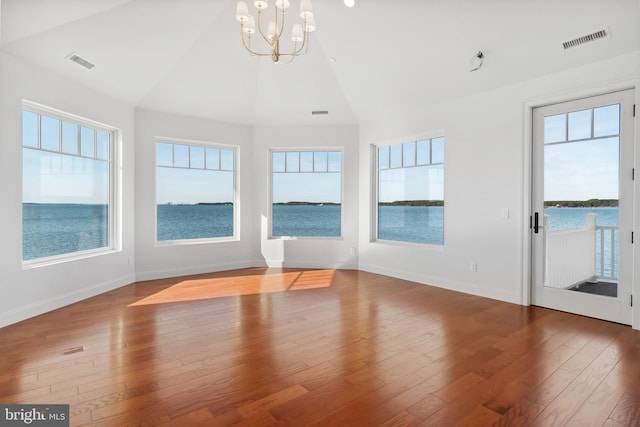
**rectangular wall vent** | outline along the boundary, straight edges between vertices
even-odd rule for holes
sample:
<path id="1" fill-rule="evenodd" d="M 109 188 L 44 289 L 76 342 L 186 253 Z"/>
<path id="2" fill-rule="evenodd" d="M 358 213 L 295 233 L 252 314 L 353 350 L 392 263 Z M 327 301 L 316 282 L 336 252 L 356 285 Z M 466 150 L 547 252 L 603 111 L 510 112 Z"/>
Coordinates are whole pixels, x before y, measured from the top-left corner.
<path id="1" fill-rule="evenodd" d="M 313 115 L 327 115 L 329 112 L 326 110 L 314 110 L 310 113 Z"/>
<path id="2" fill-rule="evenodd" d="M 569 41 L 563 42 L 563 46 L 565 50 L 582 45 L 588 43 L 601 39 L 608 37 L 608 33 L 606 29 L 603 29 L 598 31 Z"/>
<path id="3" fill-rule="evenodd" d="M 95 64 L 75 53 L 72 53 L 66 58 L 88 69 L 92 69 L 95 65 Z"/>

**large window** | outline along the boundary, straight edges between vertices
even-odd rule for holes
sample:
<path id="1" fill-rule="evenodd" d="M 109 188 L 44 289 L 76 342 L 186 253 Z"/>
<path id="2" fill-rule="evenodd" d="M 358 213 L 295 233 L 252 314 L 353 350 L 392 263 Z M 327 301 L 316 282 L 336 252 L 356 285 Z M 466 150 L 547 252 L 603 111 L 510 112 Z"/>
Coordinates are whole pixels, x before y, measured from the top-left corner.
<path id="1" fill-rule="evenodd" d="M 377 239 L 440 245 L 444 244 L 444 136 L 399 144 L 377 146 Z"/>
<path id="2" fill-rule="evenodd" d="M 206 239 L 226 239 L 235 238 L 236 196 L 235 174 L 236 166 L 237 148 L 233 147 L 199 143 L 195 144 L 183 141 L 164 140 L 156 142 L 157 167 L 156 182 L 157 224 L 157 241 L 176 241 Z"/>
<path id="3" fill-rule="evenodd" d="M 74 257 L 90 251 L 94 252 L 115 248 L 114 211 L 116 186 L 114 177 L 115 131 L 92 122 L 41 107 L 25 103 L 22 110 L 23 204 L 22 236 L 24 261 L 37 260 L 53 257 L 61 258 Z"/>
<path id="4" fill-rule="evenodd" d="M 272 187 L 272 237 L 288 236 L 293 237 L 337 237 L 341 236 L 342 151 L 271 151 Z"/>

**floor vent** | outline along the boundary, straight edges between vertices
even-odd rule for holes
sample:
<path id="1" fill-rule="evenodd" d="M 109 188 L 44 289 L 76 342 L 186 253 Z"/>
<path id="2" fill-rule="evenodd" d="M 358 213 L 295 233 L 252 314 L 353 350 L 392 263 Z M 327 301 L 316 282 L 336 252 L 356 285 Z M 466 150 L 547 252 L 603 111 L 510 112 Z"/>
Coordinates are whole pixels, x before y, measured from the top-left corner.
<path id="1" fill-rule="evenodd" d="M 84 58 L 75 53 L 71 53 L 66 59 L 70 59 L 69 60 L 78 64 L 88 69 L 91 69 L 96 65 Z"/>
<path id="2" fill-rule="evenodd" d="M 565 50 L 582 45 L 601 39 L 608 37 L 608 32 L 605 28 L 596 32 L 571 40 L 562 43 Z"/>
<path id="3" fill-rule="evenodd" d="M 84 351 L 84 347 L 82 346 L 76 346 L 78 347 L 73 347 L 65 350 L 62 354 L 67 355 L 82 352 Z"/>

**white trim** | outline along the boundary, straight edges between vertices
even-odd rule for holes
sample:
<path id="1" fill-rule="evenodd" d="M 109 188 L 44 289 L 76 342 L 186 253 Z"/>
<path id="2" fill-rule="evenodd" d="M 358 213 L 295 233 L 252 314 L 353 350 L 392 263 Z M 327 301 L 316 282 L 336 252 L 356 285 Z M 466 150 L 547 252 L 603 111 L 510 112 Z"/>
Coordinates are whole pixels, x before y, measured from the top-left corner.
<path id="1" fill-rule="evenodd" d="M 636 165 L 640 164 L 640 151 L 638 147 L 640 140 L 640 126 L 638 126 L 638 106 L 640 106 L 640 78 L 616 80 L 597 85 L 592 85 L 573 90 L 562 91 L 537 97 L 531 97 L 523 102 L 523 129 L 522 150 L 523 154 L 522 165 L 522 200 L 523 216 L 521 220 L 523 224 L 521 237 L 522 241 L 521 271 L 522 283 L 520 294 L 521 305 L 531 305 L 532 280 L 531 263 L 531 232 L 528 226 L 531 213 L 532 181 L 533 110 L 538 107 L 608 94 L 631 89 L 635 89 L 636 119 L 634 145 L 635 157 L 634 161 Z M 635 249 L 636 244 L 633 249 L 632 284 L 631 294 L 636 296 L 636 300 L 640 302 L 640 283 L 636 283 L 636 278 L 635 266 L 640 264 L 640 250 Z M 640 185 L 634 184 L 634 200 L 633 227 L 636 228 L 636 218 L 640 211 Z M 640 329 L 640 304 L 635 302 L 632 312 L 632 329 Z"/>
<path id="2" fill-rule="evenodd" d="M 24 305 L 2 313 L 0 313 L 0 328 L 16 323 L 77 302 L 82 301 L 109 291 L 131 284 L 135 282 L 135 278 L 133 274 L 129 274 L 116 279 L 78 290 L 73 291 L 37 302 Z"/>
<path id="3" fill-rule="evenodd" d="M 411 273 L 401 270 L 360 263 L 358 270 L 392 277 L 434 287 L 460 292 L 481 297 L 488 298 L 510 303 L 518 304 L 518 293 L 506 292 L 475 285 L 469 283 L 451 280 L 446 278 L 427 275 L 416 273 Z"/>
<path id="4" fill-rule="evenodd" d="M 429 132 L 415 135 L 409 139 L 394 138 L 392 143 L 391 140 L 381 141 L 370 145 L 371 153 L 370 157 L 371 159 L 370 169 L 372 174 L 370 189 L 371 193 L 370 218 L 371 218 L 370 229 L 369 242 L 375 244 L 396 242 L 400 244 L 411 244 L 430 247 L 440 247 L 444 248 L 446 242 L 444 221 L 446 208 L 445 198 L 446 168 L 446 149 L 447 145 L 445 131 L 441 129 L 440 133 Z M 441 245 L 430 243 L 411 242 L 400 240 L 396 241 L 383 239 L 378 238 L 378 228 L 379 184 L 379 174 L 381 170 L 398 170 L 417 167 L 431 167 L 433 166 L 442 166 L 443 180 L 443 242 Z M 416 155 L 416 164 L 412 166 L 391 167 L 391 146 L 401 146 L 401 160 L 404 154 L 402 146 L 406 143 L 412 143 L 429 139 L 430 155 L 429 164 L 424 164 L 418 165 Z M 443 138 L 444 161 L 441 163 L 431 163 L 433 152 L 432 140 Z M 379 169 L 379 149 L 382 147 L 389 147 L 389 167 L 384 169 Z"/>
<path id="5" fill-rule="evenodd" d="M 270 147 L 267 151 L 267 169 L 268 173 L 267 182 L 268 187 L 267 208 L 268 227 L 266 239 L 275 241 L 282 240 L 344 240 L 345 207 L 345 163 L 344 146 L 314 146 L 312 147 Z M 310 174 L 321 173 L 340 174 L 340 236 L 273 236 L 273 176 L 275 173 L 290 174 L 297 173 Z M 340 172 L 328 172 L 328 155 L 327 158 L 327 172 L 273 172 L 273 152 L 327 152 L 341 152 L 341 167 Z"/>
<path id="6" fill-rule="evenodd" d="M 154 166 L 153 171 L 154 177 L 154 205 L 153 226 L 154 246 L 159 247 L 217 243 L 230 242 L 235 242 L 240 240 L 240 215 L 241 211 L 240 202 L 240 173 L 239 169 L 240 161 L 240 145 L 228 144 L 170 137 L 155 136 L 153 144 L 154 150 Z M 211 148 L 229 150 L 233 151 L 233 170 L 231 171 L 224 169 L 200 169 L 194 168 L 193 170 L 199 171 L 218 172 L 232 172 L 233 176 L 233 215 L 232 219 L 233 235 L 220 237 L 167 240 L 158 241 L 158 226 L 157 222 L 158 210 L 157 189 L 158 181 L 157 172 L 159 167 L 166 167 L 157 165 L 157 151 L 158 143 L 164 143 L 200 147 L 205 148 L 205 167 L 206 165 L 206 148 Z"/>
<path id="7" fill-rule="evenodd" d="M 82 127 L 91 128 L 94 132 L 94 150 L 96 146 L 96 131 L 101 131 L 108 134 L 111 140 L 109 146 L 109 161 L 103 159 L 83 157 L 79 155 L 75 156 L 100 161 L 107 162 L 109 166 L 108 223 L 109 244 L 107 246 L 84 251 L 74 251 L 47 257 L 42 257 L 26 260 L 21 257 L 23 270 L 47 266 L 122 251 L 122 245 L 122 175 L 122 133 L 120 129 L 103 123 L 30 101 L 22 99 L 21 111 L 27 111 L 38 115 L 38 147 L 26 147 L 21 145 L 21 150 L 28 149 L 47 152 L 51 151 L 41 149 L 40 141 L 41 137 L 40 121 L 43 115 L 60 121 L 60 132 L 62 132 L 62 122 L 72 123 L 78 126 L 78 133 Z M 24 204 L 24 191 L 22 187 L 24 179 L 24 170 L 21 168 L 21 199 Z M 73 156 L 75 155 L 56 150 L 56 153 L 62 156 Z M 20 225 L 22 234 L 23 218 Z M 62 137 L 60 133 L 60 144 L 62 144 Z"/>
<path id="8" fill-rule="evenodd" d="M 260 266 L 267 267 L 264 261 L 247 260 L 229 263 L 213 264 L 204 264 L 185 267 L 164 269 L 136 272 L 135 278 L 135 282 L 184 276 L 217 272 L 234 270 L 238 269 L 249 268 Z"/>

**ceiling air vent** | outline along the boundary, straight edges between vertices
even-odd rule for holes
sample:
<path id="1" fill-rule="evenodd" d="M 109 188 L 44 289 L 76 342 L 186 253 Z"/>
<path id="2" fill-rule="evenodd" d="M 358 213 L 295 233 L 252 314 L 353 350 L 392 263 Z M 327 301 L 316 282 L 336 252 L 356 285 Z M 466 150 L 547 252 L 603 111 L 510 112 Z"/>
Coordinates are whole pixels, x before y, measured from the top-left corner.
<path id="1" fill-rule="evenodd" d="M 68 59 L 88 69 L 92 69 L 95 65 L 95 64 L 75 53 L 71 53 L 66 59 Z"/>
<path id="2" fill-rule="evenodd" d="M 313 115 L 327 115 L 329 112 L 326 110 L 314 110 L 310 113 Z"/>
<path id="3" fill-rule="evenodd" d="M 569 41 L 563 42 L 563 46 L 565 50 L 585 44 L 601 39 L 608 37 L 608 32 L 605 28 L 596 32 L 580 37 L 574 39 Z"/>

